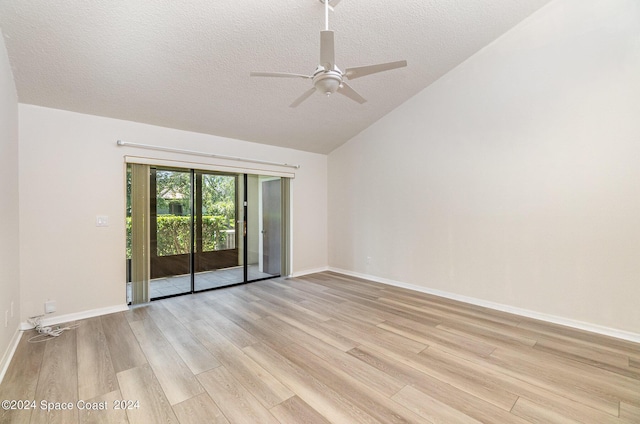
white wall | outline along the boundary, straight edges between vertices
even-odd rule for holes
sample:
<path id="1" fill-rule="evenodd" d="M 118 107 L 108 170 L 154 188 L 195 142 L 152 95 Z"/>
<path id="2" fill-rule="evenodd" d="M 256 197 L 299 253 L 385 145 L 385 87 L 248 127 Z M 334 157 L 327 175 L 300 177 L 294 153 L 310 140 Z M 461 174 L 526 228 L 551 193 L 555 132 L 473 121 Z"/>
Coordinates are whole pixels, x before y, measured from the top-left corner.
<path id="1" fill-rule="evenodd" d="M 130 122 L 20 104 L 20 199 L 21 277 L 23 309 L 22 319 L 43 311 L 44 302 L 49 299 L 57 301 L 57 315 L 76 314 L 91 310 L 125 305 L 125 200 L 124 155 L 131 155 L 214 164 L 241 166 L 238 162 L 227 162 L 206 158 L 116 146 L 116 140 L 121 139 L 129 142 L 176 147 L 197 151 L 299 164 L 293 185 L 294 195 L 294 272 L 327 266 L 327 222 L 326 209 L 327 187 L 327 156 Z M 95 226 L 96 215 L 109 215 L 110 226 L 100 228 Z M 257 169 L 275 169 L 268 166 L 249 165 Z"/>
<path id="2" fill-rule="evenodd" d="M 5 355 L 18 328 L 19 307 L 20 303 L 19 268 L 19 235 L 18 231 L 19 219 L 18 203 L 19 199 L 18 188 L 18 99 L 3 37 L 0 32 L 0 381 L 5 363 Z M 14 317 L 9 313 L 9 321 L 5 328 L 5 312 L 11 308 L 11 302 L 14 302 Z"/>
<path id="3" fill-rule="evenodd" d="M 329 264 L 334 268 L 508 306 L 560 318 L 640 334 L 640 3 L 636 0 L 555 0 L 448 74 L 334 152 L 329 156 Z"/>

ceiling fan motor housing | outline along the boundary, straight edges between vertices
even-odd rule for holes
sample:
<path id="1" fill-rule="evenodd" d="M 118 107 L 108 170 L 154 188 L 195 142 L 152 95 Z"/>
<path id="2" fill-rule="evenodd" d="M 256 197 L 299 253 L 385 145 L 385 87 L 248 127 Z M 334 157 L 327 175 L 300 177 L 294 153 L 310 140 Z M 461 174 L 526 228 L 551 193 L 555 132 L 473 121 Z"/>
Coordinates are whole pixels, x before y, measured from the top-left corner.
<path id="1" fill-rule="evenodd" d="M 342 72 L 336 69 L 330 70 L 326 70 L 322 67 L 319 67 L 316 71 L 313 76 L 313 83 L 317 91 L 323 94 L 329 95 L 335 93 L 339 89 L 342 84 Z"/>

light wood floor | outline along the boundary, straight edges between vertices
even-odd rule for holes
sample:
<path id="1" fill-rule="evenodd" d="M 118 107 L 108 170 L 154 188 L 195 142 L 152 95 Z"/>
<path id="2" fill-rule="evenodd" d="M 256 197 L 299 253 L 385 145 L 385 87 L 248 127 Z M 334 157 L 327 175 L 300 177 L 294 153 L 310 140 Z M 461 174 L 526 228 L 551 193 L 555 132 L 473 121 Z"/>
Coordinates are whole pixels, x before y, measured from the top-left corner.
<path id="1" fill-rule="evenodd" d="M 0 399 L 36 400 L 36 410 L 0 411 L 0 422 L 63 423 L 89 422 L 172 423 L 403 423 L 640 423 L 640 345 L 582 332 L 422 294 L 330 273 L 322 273 L 295 279 L 278 279 L 156 302 L 126 312 L 80 321 L 77 329 L 45 343 L 28 344 L 29 333 L 24 335 L 0 389 Z M 73 402 L 73 410 L 48 412 L 40 410 L 40 402 Z M 106 402 L 107 411 L 78 410 L 77 401 Z M 114 410 L 116 400 L 139 401 L 136 409 Z"/>

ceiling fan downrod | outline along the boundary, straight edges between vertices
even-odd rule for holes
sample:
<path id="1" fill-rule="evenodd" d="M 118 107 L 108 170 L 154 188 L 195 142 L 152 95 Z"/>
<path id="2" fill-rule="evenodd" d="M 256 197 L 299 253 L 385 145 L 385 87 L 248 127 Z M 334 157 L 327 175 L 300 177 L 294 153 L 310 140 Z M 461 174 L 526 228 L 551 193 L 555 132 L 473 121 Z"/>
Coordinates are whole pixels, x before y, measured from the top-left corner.
<path id="1" fill-rule="evenodd" d="M 329 29 L 329 0 L 324 0 L 325 8 L 325 31 L 328 31 Z"/>

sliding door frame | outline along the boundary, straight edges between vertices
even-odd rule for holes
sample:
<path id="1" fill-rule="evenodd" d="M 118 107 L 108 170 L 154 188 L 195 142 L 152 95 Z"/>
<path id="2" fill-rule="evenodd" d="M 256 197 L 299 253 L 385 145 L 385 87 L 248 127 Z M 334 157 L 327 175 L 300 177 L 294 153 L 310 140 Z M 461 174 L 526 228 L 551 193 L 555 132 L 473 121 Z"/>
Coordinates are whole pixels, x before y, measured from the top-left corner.
<path id="1" fill-rule="evenodd" d="M 237 175 L 236 188 L 241 180 L 243 182 L 242 197 L 241 203 L 237 205 L 236 214 L 241 207 L 243 211 L 242 228 L 236 225 L 236 246 L 238 246 L 238 239 L 243 239 L 242 265 L 243 269 L 243 281 L 226 285 L 225 287 L 278 277 L 272 276 L 250 280 L 248 271 L 249 263 L 249 252 L 247 246 L 247 219 L 249 211 L 247 182 L 248 184 L 248 175 L 280 177 L 282 198 L 281 217 L 282 221 L 281 242 L 282 246 L 280 276 L 291 276 L 291 265 L 292 261 L 291 254 L 291 213 L 292 197 L 290 181 L 295 177 L 295 173 L 233 167 L 189 162 L 169 161 L 161 159 L 145 158 L 130 156 L 125 156 L 125 163 L 130 164 L 143 164 L 153 168 L 172 169 L 179 171 L 189 171 L 191 175 L 192 192 L 191 201 L 191 237 L 190 274 L 191 290 L 180 294 L 156 297 L 152 300 L 185 294 L 201 292 L 212 289 L 197 290 L 194 278 L 196 270 L 195 256 L 196 252 L 192 250 L 198 242 L 197 232 L 196 191 L 202 191 L 202 184 L 195 184 L 196 173 L 200 172 L 200 178 L 206 172 L 219 173 L 225 175 Z M 150 290 L 148 280 L 146 286 L 146 298 L 142 300 L 148 302 Z M 239 193 L 237 189 L 236 198 Z"/>

